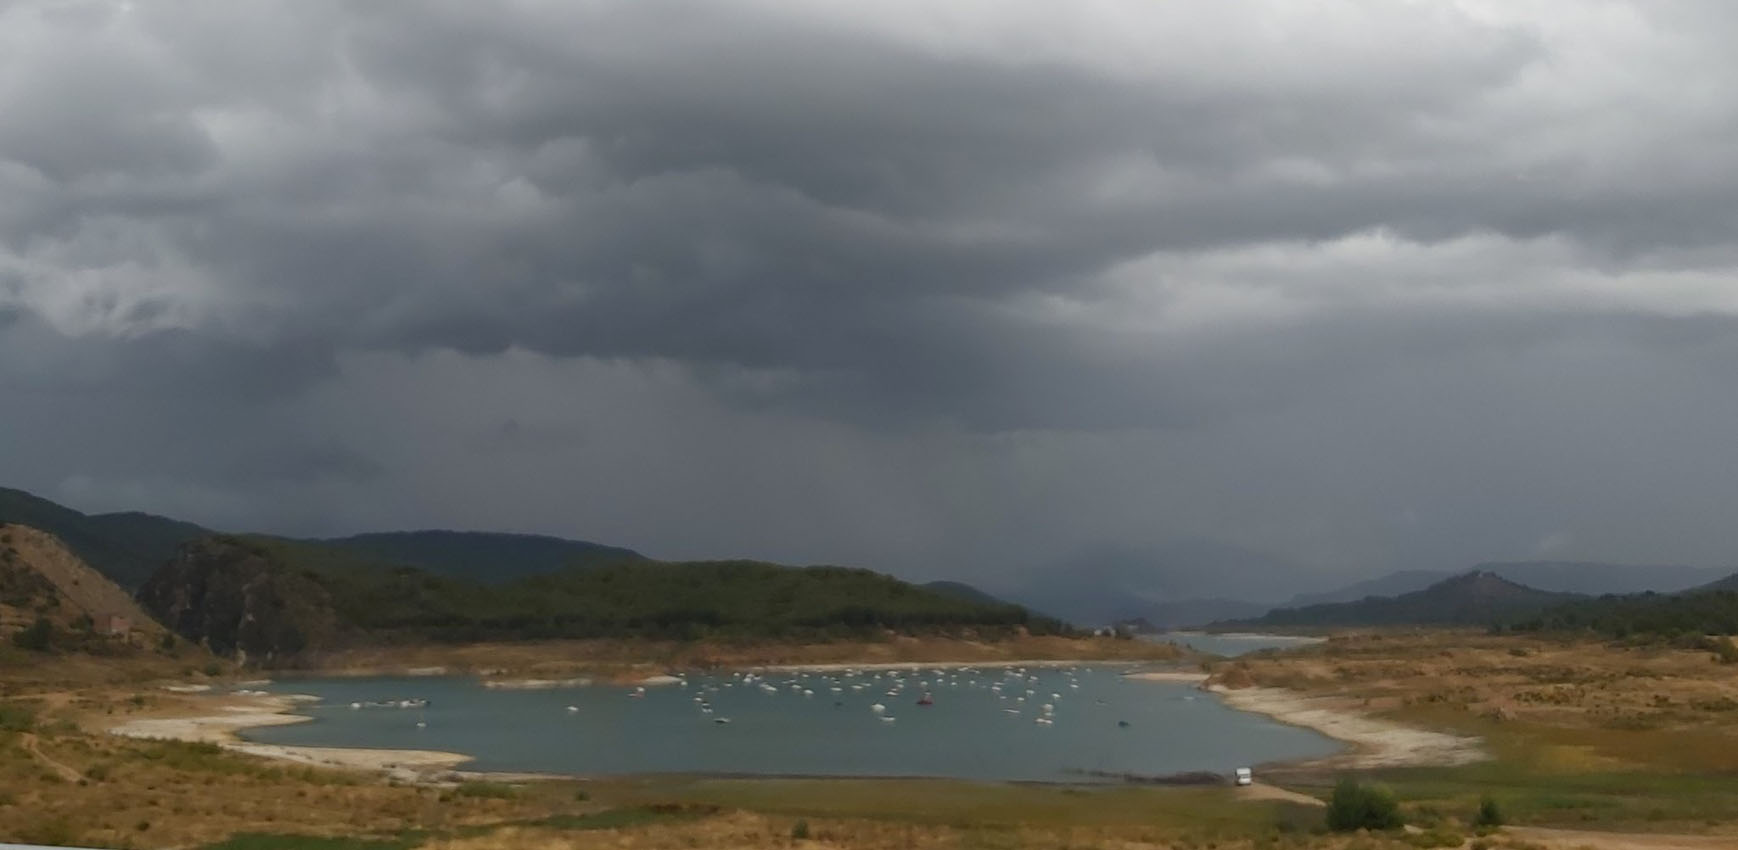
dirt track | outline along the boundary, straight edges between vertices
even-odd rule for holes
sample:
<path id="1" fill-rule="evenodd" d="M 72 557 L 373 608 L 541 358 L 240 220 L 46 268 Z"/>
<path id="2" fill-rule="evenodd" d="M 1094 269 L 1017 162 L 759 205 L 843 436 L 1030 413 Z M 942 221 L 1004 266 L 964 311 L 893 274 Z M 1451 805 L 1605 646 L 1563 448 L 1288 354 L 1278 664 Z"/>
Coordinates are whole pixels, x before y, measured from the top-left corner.
<path id="1" fill-rule="evenodd" d="M 58 775 L 63 780 L 69 783 L 76 783 L 84 778 L 78 771 L 54 759 L 41 751 L 37 736 L 33 733 L 22 733 L 19 739 L 20 747 L 33 758 Z"/>
<path id="2" fill-rule="evenodd" d="M 1249 801 L 1284 801 L 1313 806 L 1326 806 L 1322 800 L 1305 794 L 1258 782 L 1252 785 L 1235 788 L 1235 793 L 1238 799 Z"/>

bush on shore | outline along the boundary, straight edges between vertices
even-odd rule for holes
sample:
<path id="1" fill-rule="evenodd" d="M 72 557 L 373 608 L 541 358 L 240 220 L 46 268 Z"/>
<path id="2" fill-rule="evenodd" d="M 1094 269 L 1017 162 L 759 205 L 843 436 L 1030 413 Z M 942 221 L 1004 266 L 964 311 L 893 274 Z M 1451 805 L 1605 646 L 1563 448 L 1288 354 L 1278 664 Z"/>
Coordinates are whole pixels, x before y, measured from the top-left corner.
<path id="1" fill-rule="evenodd" d="M 1390 790 L 1381 786 L 1361 783 L 1349 777 L 1340 780 L 1334 790 L 1327 809 L 1327 827 L 1335 832 L 1349 832 L 1361 829 L 1372 830 L 1391 830 L 1400 828 L 1405 824 L 1399 812 L 1398 802 Z"/>

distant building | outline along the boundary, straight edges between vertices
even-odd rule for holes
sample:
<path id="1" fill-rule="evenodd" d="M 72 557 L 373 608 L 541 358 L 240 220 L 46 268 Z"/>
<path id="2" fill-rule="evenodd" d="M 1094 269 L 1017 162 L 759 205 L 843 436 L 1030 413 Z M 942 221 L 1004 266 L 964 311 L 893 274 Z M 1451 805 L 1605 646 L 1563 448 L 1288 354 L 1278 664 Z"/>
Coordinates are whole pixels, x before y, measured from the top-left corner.
<path id="1" fill-rule="evenodd" d="M 131 628 L 130 622 L 126 617 L 115 614 L 110 614 L 103 617 L 99 624 L 101 633 L 110 636 L 123 636 L 129 633 Z"/>

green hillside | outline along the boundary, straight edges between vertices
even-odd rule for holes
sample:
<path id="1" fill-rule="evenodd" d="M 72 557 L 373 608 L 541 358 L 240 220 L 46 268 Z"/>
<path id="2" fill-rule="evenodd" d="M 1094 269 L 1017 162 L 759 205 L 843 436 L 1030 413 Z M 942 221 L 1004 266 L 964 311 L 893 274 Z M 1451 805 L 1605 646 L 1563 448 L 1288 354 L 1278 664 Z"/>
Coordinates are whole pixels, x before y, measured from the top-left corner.
<path id="1" fill-rule="evenodd" d="M 156 617 L 191 641 L 206 641 L 217 652 L 245 651 L 252 657 L 282 659 L 323 649 L 386 643 L 613 637 L 676 639 L 819 639 L 877 636 L 886 633 L 976 633 L 988 636 L 1021 628 L 1040 634 L 1064 632 L 1065 626 L 1016 606 L 966 601 L 867 570 L 825 566 L 800 568 L 748 561 L 686 562 L 628 561 L 489 584 L 444 576 L 420 569 L 336 557 L 328 546 L 272 538 L 217 536 L 190 543 L 141 590 L 141 600 Z"/>
<path id="2" fill-rule="evenodd" d="M 1738 634 L 1738 590 L 1732 589 L 1733 580 L 1726 579 L 1703 588 L 1679 594 L 1645 594 L 1600 597 L 1557 606 L 1511 624 L 1510 628 L 1517 631 L 1588 631 L 1612 638 L 1673 638 L 1694 636 Z"/>
<path id="3" fill-rule="evenodd" d="M 361 560 L 417 567 L 439 575 L 495 583 L 577 567 L 594 566 L 632 560 L 644 560 L 644 556 L 632 550 L 589 542 L 537 535 L 431 530 L 424 531 L 373 533 L 307 542 L 326 546 Z"/>
<path id="4" fill-rule="evenodd" d="M 947 580 L 938 580 L 922 584 L 921 588 L 952 598 L 969 602 L 994 605 L 1008 605 L 1012 604 L 972 585 L 962 582 Z"/>
<path id="5" fill-rule="evenodd" d="M 56 536 L 84 562 L 129 591 L 136 589 L 184 543 L 212 532 L 195 524 L 137 512 L 88 515 L 20 490 L 0 488 L 0 523 L 12 523 L 32 527 Z"/>

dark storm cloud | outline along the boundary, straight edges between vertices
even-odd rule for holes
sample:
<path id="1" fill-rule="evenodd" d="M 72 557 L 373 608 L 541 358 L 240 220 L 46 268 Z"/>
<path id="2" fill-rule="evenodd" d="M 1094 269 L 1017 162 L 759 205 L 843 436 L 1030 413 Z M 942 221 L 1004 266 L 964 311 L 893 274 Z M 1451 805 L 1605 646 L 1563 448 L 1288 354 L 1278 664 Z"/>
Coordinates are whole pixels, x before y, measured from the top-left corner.
<path id="1" fill-rule="evenodd" d="M 32 407 L 0 423 L 0 459 L 23 479 L 111 508 L 137 498 L 251 526 L 484 525 L 603 535 L 651 550 L 980 567 L 1041 551 L 1213 535 L 1323 563 L 1513 555 L 1546 539 L 1623 550 L 1621 503 L 1574 487 L 1496 499 L 1469 469 L 1499 480 L 1524 457 L 1547 483 L 1587 468 L 1668 480 L 1615 460 L 1661 426 L 1629 405 L 1670 406 L 1695 423 L 1719 422 L 1738 299 L 1735 14 L 1720 2 L 1431 4 L 1360 2 L 1214 4 L 842 3 L 139 3 L 44 0 L 0 6 L 0 386 Z M 1664 500 L 1685 516 L 1727 491 L 1688 460 L 1722 450 L 1702 424 L 1642 453 L 1698 485 Z M 1664 524 L 1685 534 L 1678 558 L 1717 559 L 1729 548 L 1714 530 Z M 639 477 L 612 502 L 575 491 Z M 748 499 L 711 489 L 714 478 L 746 483 Z M 1371 517 L 1416 502 L 1404 521 Z M 645 516 L 681 515 L 675 533 Z"/>

